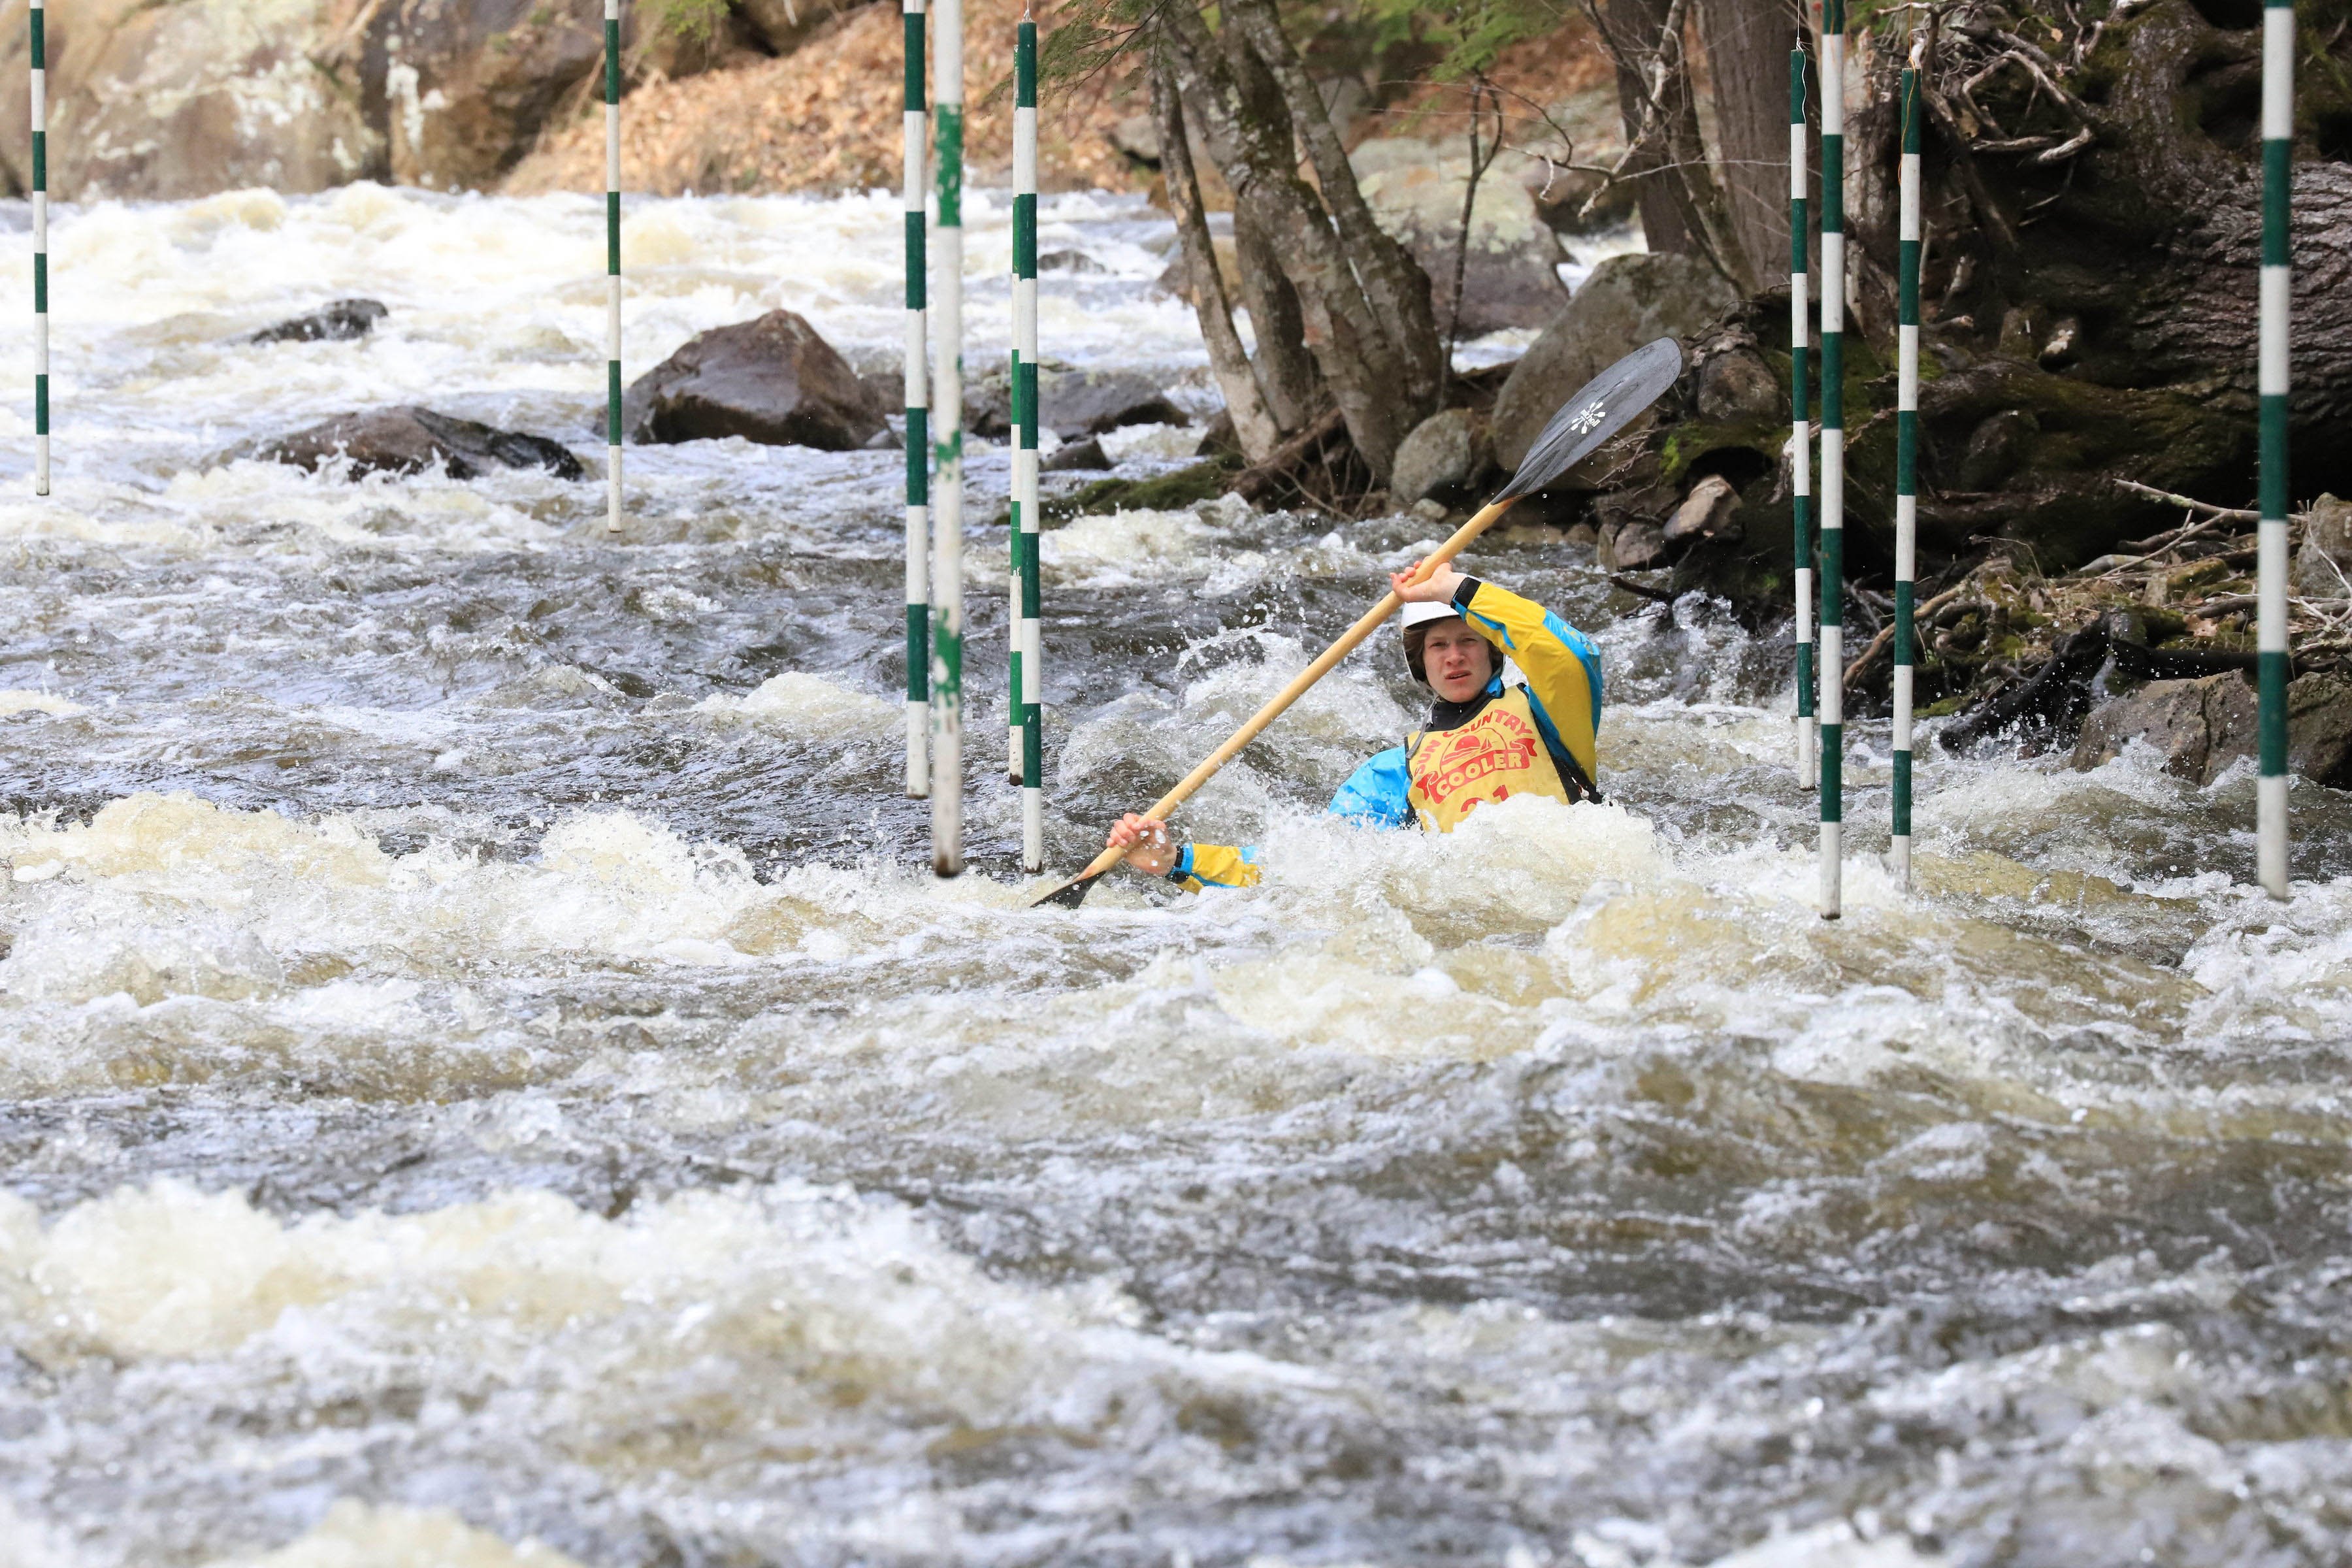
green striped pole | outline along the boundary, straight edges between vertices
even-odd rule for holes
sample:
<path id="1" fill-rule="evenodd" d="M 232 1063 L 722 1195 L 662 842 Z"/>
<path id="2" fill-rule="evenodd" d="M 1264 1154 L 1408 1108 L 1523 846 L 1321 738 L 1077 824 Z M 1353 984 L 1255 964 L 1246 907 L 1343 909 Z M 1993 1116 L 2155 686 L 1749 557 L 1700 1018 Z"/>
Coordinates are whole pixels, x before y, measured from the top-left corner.
<path id="1" fill-rule="evenodd" d="M 29 10 L 30 91 L 35 344 L 35 487 L 37 495 L 47 496 L 50 490 L 48 278 L 47 189 L 45 8 L 42 0 L 31 0 Z"/>
<path id="2" fill-rule="evenodd" d="M 903 131 L 906 321 L 904 372 L 906 528 L 905 608 L 906 630 L 906 786 L 908 798 L 924 799 L 929 793 L 929 449 L 926 316 L 926 147 L 929 131 L 924 79 L 925 0 L 903 0 L 905 54 Z"/>
<path id="3" fill-rule="evenodd" d="M 1042 709 L 1038 484 L 1037 153 L 1036 26 L 1025 13 L 1016 30 L 1013 237 L 1014 340 L 1012 367 L 1017 443 L 1013 456 L 1012 677 L 1008 707 L 1012 716 L 1013 776 L 1022 785 L 1024 869 L 1034 874 L 1043 870 Z"/>
<path id="4" fill-rule="evenodd" d="M 1910 68 L 1901 73 L 1899 89 L 1900 127 L 1898 264 L 1898 389 L 1897 393 L 1893 658 L 1892 821 L 1890 867 L 1899 886 L 1907 890 L 1911 884 L 1914 649 L 1920 270 L 1922 245 L 1921 138 L 1919 78 L 1923 39 L 1914 45 Z"/>
<path id="5" fill-rule="evenodd" d="M 2267 0 L 2263 13 L 2263 225 L 2259 297 L 2259 500 L 2257 589 L 2259 773 L 2257 804 L 2258 874 L 2262 887 L 2275 899 L 2289 896 L 2288 864 L 2286 692 L 2289 670 L 2286 579 L 2288 565 L 2288 430 L 2291 165 L 2293 128 L 2294 14 L 2289 0 Z"/>
<path id="6" fill-rule="evenodd" d="M 962 0 L 938 0 L 933 41 L 933 91 L 937 170 L 936 259 L 940 281 L 939 330 L 933 343 L 933 390 L 938 426 L 932 433 L 933 536 L 930 700 L 933 866 L 941 878 L 960 875 L 963 863 L 961 826 L 962 522 L 961 274 L 963 253 L 961 211 L 963 142 Z"/>
<path id="7" fill-rule="evenodd" d="M 1812 604 L 1813 584 L 1808 361 L 1810 351 L 1810 297 L 1805 101 L 1807 57 L 1801 46 L 1791 49 L 1790 63 L 1790 294 L 1792 441 L 1791 457 L 1794 567 L 1795 703 L 1799 788 L 1805 791 L 1814 787 L 1819 733 L 1814 698 Z"/>
<path id="8" fill-rule="evenodd" d="M 1821 295 L 1822 334 L 1821 443 L 1822 484 L 1820 529 L 1821 607 L 1819 690 L 1820 755 L 1820 914 L 1826 919 L 1837 919 L 1842 911 L 1842 796 L 1843 431 L 1842 384 L 1844 269 L 1843 134 L 1845 40 L 1844 0 L 1823 0 L 1821 53 L 1822 77 L 1822 184 L 1821 222 L 1823 270 Z"/>
<path id="9" fill-rule="evenodd" d="M 618 532 L 622 527 L 623 442 L 621 199 L 620 91 L 621 86 L 621 0 L 604 0 L 605 87 L 606 224 L 608 281 L 608 523 L 609 532 Z"/>

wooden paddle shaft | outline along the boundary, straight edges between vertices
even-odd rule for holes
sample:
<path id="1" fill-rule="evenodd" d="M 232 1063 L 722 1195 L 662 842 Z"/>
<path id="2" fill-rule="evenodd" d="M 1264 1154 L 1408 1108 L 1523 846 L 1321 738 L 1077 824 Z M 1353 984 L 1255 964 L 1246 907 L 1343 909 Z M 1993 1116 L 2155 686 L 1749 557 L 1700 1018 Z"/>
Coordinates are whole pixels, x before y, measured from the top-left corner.
<path id="1" fill-rule="evenodd" d="M 1149 818 L 1162 821 L 1399 609 L 1402 602 L 1392 589 L 1276 696 L 1144 814 Z M 1412 580 L 1419 584 L 1466 548 L 1513 505 L 1517 497 L 1493 501 L 1471 518 L 1423 563 Z M 1127 851 L 1108 847 L 1076 880 L 1081 881 L 1110 869 Z"/>

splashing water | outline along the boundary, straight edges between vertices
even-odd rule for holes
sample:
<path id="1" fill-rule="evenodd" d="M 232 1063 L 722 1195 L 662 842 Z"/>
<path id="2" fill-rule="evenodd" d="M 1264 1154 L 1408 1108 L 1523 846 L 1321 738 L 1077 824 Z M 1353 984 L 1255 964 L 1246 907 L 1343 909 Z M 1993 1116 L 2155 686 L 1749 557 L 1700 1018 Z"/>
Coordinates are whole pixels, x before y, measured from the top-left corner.
<path id="1" fill-rule="evenodd" d="M 2299 787 L 2304 884 L 2284 907 L 2250 893 L 2252 776 L 2187 785 L 2137 752 L 2079 775 L 2047 759 L 1923 757 L 1918 891 L 1882 876 L 1885 732 L 1856 731 L 1846 920 L 1811 915 L 1811 799 L 1793 788 L 1782 651 L 1706 604 L 1637 605 L 1571 548 L 1515 531 L 1474 563 L 1594 632 L 1609 661 L 1601 808 L 1514 800 L 1442 839 L 1336 825 L 1320 802 L 1419 709 L 1390 638 L 1330 679 L 1186 808 L 1192 831 L 1263 847 L 1265 886 L 1197 900 L 1117 877 L 1079 912 L 1026 908 L 1013 795 L 982 766 L 969 779 L 974 875 L 942 884 L 923 871 L 927 811 L 898 797 L 898 456 L 706 444 L 632 453 L 628 531 L 607 540 L 597 481 L 312 476 L 233 458 L 242 441 L 396 400 L 558 437 L 593 458 L 603 411 L 598 205 L 348 191 L 67 211 L 58 225 L 58 493 L 28 498 L 23 399 L 0 408 L 8 782 L 0 1009 L 0 1567 L 1009 1563 L 1583 1564 L 1586 1568 L 2334 1563 L 2350 1554 L 2352 865 L 2341 798 Z M 1347 526 L 1226 503 L 1076 521 L 1045 536 L 1051 861 L 1071 867 L 1274 691 L 1424 543 L 1410 519 Z M 628 363 L 641 371 L 698 330 L 786 305 L 872 372 L 898 363 L 897 206 L 886 197 L 633 205 Z M 1045 236 L 1104 269 L 1047 279 L 1044 333 L 1056 359 L 1154 371 L 1192 407 L 1212 398 L 1189 312 L 1156 291 L 1167 226 L 1125 199 L 1052 199 Z M 969 553 L 975 734 L 1002 726 L 1003 453 L 979 452 Z M 972 201 L 972 364 L 1001 355 L 1009 324 L 1003 203 Z M 252 348 L 236 339 L 291 310 L 359 292 L 393 307 L 372 340 Z M 1164 429 L 1110 443 L 1136 473 L 1180 460 L 1190 437 Z M 0 384 L 29 382 L 29 333 L 8 331 Z"/>

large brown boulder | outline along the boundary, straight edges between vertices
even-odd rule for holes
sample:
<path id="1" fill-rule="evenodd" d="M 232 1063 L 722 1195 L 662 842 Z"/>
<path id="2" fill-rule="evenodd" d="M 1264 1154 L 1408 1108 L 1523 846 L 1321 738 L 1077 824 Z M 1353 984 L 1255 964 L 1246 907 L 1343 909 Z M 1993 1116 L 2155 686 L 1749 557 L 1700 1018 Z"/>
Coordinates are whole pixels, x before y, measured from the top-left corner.
<path id="1" fill-rule="evenodd" d="M 60 199 L 80 202 L 108 197 L 181 199 L 257 186 L 288 195 L 316 191 L 383 172 L 384 142 L 359 103 L 356 72 L 336 64 L 338 5 L 327 0 L 187 0 L 166 5 L 145 0 L 50 0 L 45 8 L 49 116 L 48 190 Z M 15 195 L 29 190 L 28 26 L 24 0 L 13 0 L 0 12 L 0 117 L 17 132 L 0 141 L 0 174 Z"/>
<path id="2" fill-rule="evenodd" d="M 2104 702 L 2086 717 L 2071 760 L 2076 770 L 2093 768 L 2118 755 L 2132 740 L 2142 741 L 2158 750 L 2168 773 L 2206 784 L 2240 759 L 2255 756 L 2258 745 L 2256 693 L 2251 677 L 2232 672 L 2189 679 L 2156 680 Z M 2313 674 L 2293 679 L 2288 688 L 2288 766 L 2293 773 L 2335 788 L 2352 786 L 2352 683 L 2336 677 Z"/>
<path id="3" fill-rule="evenodd" d="M 391 176 L 395 182 L 445 190 L 485 185 L 521 158 L 549 118 L 574 89 L 588 89 L 604 54 L 601 0 L 385 0 L 370 17 L 360 52 L 361 98 L 372 121 L 385 127 Z"/>
<path id="4" fill-rule="evenodd" d="M 754 320 L 703 331 L 629 387 L 624 400 L 624 428 L 632 442 L 670 443 L 738 437 L 761 444 L 845 450 L 864 446 L 886 427 L 884 416 L 854 370 L 803 317 L 779 309 Z"/>
<path id="5" fill-rule="evenodd" d="M 494 467 L 543 468 L 566 480 L 585 478 L 585 470 L 568 448 L 551 439 L 444 415 L 415 405 L 400 405 L 342 416 L 249 449 L 247 455 L 314 469 L 346 461 L 353 476 L 370 472 L 414 473 L 441 463 L 453 479 L 473 479 Z"/>
<path id="6" fill-rule="evenodd" d="M 1687 342 L 1739 303 L 1736 291 L 1711 267 L 1697 258 L 1675 254 L 1634 254 L 1603 260 L 1516 365 L 1498 395 L 1491 420 L 1496 455 L 1505 470 L 1515 469 L 1535 437 L 1556 411 L 1601 369 L 1649 341 L 1670 335 Z M 1577 477 L 1572 470 L 1566 486 L 1574 489 Z"/>

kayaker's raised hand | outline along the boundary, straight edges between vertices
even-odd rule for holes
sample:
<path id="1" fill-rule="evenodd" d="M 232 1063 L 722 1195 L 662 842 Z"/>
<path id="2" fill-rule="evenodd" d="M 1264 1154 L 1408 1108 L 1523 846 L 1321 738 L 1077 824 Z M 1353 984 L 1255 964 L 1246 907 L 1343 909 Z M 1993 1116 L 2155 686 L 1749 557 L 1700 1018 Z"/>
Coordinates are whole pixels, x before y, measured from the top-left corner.
<path id="1" fill-rule="evenodd" d="M 1109 831 L 1106 847 L 1126 850 L 1123 863 L 1146 874 L 1164 877 L 1175 866 L 1180 852 L 1164 823 L 1129 812 Z"/>
<path id="2" fill-rule="evenodd" d="M 1419 566 L 1414 567 L 1391 574 L 1391 588 L 1404 603 L 1440 603 L 1449 601 L 1465 575 L 1448 563 L 1441 565 L 1424 583 L 1413 584 L 1410 580 Z"/>

